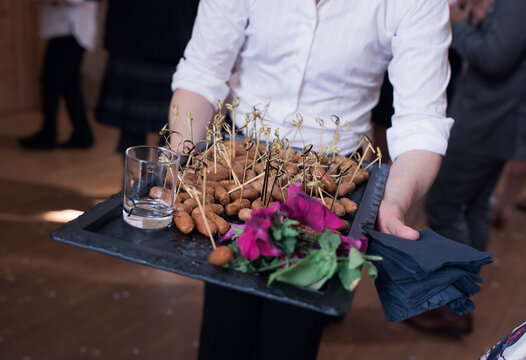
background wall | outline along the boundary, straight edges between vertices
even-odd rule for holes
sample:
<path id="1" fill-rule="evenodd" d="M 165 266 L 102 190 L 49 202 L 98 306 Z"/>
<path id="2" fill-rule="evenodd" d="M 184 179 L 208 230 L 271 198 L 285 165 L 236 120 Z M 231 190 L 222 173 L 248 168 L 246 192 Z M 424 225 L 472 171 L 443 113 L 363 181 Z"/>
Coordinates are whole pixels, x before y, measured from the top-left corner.
<path id="1" fill-rule="evenodd" d="M 27 0 L 0 0 L 0 115 L 39 110 L 40 106 L 40 85 L 39 81 L 42 59 L 45 48 L 45 40 L 40 39 L 38 35 L 38 10 L 39 6 L 35 1 Z M 100 39 L 102 35 L 105 3 L 102 2 L 99 17 L 99 40 L 97 49 L 93 52 L 86 53 L 84 60 L 83 73 L 83 86 L 88 107 L 93 107 L 97 97 L 105 62 L 105 53 L 102 48 Z"/>

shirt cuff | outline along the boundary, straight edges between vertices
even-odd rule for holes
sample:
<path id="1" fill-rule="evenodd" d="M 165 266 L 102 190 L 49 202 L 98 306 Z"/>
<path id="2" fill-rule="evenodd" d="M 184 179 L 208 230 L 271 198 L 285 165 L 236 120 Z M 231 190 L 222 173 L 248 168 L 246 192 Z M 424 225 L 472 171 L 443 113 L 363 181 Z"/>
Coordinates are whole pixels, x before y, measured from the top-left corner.
<path id="1" fill-rule="evenodd" d="M 406 152 L 414 150 L 427 150 L 442 155 L 446 154 L 450 130 L 454 122 L 453 118 L 444 118 L 440 119 L 434 118 L 415 121 L 406 121 L 410 119 L 404 119 L 404 124 L 399 124 L 388 129 L 386 134 L 390 157 L 394 160 L 400 155 Z"/>

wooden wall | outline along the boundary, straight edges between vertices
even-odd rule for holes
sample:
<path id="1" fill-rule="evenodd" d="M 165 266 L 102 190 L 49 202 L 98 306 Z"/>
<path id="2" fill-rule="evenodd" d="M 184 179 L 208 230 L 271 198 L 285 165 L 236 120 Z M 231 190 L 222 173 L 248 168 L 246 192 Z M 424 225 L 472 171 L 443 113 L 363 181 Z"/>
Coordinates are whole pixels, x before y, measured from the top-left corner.
<path id="1" fill-rule="evenodd" d="M 40 75 L 43 55 L 45 48 L 45 40 L 40 39 L 38 35 L 38 4 L 33 0 L 0 0 L 0 115 L 36 110 L 40 109 Z M 97 98 L 105 62 L 106 55 L 101 46 L 102 27 L 104 16 L 104 1 L 102 4 L 99 19 L 99 40 L 97 48 L 92 52 L 86 53 L 83 66 L 83 87 L 88 107 L 93 107 Z"/>
<path id="2" fill-rule="evenodd" d="M 43 52 L 44 42 L 38 38 L 38 8 L 34 1 L 26 0 L 0 0 L 0 114 L 11 113 L 38 108 L 39 102 L 39 76 L 41 65 L 41 57 Z"/>

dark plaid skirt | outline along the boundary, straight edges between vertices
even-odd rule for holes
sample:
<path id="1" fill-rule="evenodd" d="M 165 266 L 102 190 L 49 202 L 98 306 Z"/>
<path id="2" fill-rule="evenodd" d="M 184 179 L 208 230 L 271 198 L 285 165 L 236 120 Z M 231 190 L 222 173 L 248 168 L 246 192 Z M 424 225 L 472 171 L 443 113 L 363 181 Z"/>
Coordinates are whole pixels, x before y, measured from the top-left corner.
<path id="1" fill-rule="evenodd" d="M 160 64 L 120 57 L 110 56 L 108 61 L 96 110 L 96 120 L 102 123 L 118 127 L 125 130 L 137 132 L 158 132 L 168 121 L 169 107 L 172 94 L 171 87 L 171 81 L 176 65 Z"/>

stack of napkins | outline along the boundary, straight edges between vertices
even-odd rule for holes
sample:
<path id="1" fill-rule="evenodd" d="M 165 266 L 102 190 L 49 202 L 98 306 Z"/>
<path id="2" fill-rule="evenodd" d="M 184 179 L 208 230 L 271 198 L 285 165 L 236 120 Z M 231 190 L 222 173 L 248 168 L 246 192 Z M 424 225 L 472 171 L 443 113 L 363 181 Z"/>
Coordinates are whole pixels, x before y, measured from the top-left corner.
<path id="1" fill-rule="evenodd" d="M 478 284 L 483 281 L 478 275 L 482 266 L 492 262 L 492 253 L 482 252 L 468 246 L 446 238 L 427 228 L 420 232 L 420 238 L 416 241 L 408 240 L 371 230 L 366 231 L 370 238 L 368 254 L 381 256 L 384 260 L 375 262 L 378 272 L 378 276 L 376 280 L 376 286 L 386 317 L 390 321 L 400 321 L 434 308 L 446 306 L 460 314 L 474 309 L 474 303 L 469 297 L 481 290 Z"/>

